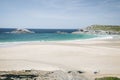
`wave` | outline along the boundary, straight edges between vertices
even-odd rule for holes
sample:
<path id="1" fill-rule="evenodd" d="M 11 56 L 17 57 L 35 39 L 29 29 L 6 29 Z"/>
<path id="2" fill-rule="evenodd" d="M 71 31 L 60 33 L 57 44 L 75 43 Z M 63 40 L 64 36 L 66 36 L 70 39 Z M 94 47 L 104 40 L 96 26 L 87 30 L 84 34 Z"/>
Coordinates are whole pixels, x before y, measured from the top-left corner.
<path id="1" fill-rule="evenodd" d="M 97 37 L 89 39 L 87 40 L 119 40 L 120 39 L 120 35 L 98 35 Z"/>

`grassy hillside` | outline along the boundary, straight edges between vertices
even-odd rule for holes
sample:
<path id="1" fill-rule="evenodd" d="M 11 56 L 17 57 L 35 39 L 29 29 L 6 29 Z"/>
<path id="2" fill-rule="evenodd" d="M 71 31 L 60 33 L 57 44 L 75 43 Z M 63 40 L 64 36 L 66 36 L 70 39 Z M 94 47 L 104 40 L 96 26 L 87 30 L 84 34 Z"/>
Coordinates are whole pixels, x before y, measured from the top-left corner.
<path id="1" fill-rule="evenodd" d="M 87 28 L 87 29 L 92 30 L 98 30 L 111 31 L 115 31 L 120 32 L 120 26 L 110 25 L 92 25 L 88 27 Z"/>

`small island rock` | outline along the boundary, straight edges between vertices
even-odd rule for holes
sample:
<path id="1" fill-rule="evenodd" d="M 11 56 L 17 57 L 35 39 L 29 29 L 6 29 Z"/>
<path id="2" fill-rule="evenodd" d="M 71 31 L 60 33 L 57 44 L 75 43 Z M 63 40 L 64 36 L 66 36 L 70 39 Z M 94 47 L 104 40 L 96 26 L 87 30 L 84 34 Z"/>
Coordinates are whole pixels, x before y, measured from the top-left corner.
<path id="1" fill-rule="evenodd" d="M 11 33 L 34 33 L 34 32 L 27 29 L 17 29 L 10 32 Z"/>

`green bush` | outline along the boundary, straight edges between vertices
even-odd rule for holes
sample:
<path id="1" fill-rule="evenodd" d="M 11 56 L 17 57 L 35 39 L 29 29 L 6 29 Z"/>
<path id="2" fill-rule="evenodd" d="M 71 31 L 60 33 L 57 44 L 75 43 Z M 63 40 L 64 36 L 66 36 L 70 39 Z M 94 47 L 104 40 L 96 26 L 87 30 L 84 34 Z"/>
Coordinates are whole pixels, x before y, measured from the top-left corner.
<path id="1" fill-rule="evenodd" d="M 97 78 L 94 80 L 120 80 L 120 78 L 114 77 L 105 77 L 101 78 Z"/>

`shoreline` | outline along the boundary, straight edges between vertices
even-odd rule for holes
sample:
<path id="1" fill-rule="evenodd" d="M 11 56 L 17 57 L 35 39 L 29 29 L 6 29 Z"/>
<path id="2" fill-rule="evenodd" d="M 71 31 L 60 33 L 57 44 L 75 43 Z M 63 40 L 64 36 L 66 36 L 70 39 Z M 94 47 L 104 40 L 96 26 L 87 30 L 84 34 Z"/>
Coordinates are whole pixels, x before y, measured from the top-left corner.
<path id="1" fill-rule="evenodd" d="M 30 43 L 45 43 L 46 42 L 46 43 L 50 43 L 50 42 L 74 42 L 75 41 L 76 42 L 76 41 L 91 41 L 91 40 L 97 40 L 98 41 L 98 40 L 117 40 L 117 41 L 120 40 L 119 36 L 120 37 L 119 35 L 99 35 L 99 37 L 91 38 L 90 39 L 75 39 L 75 40 L 57 40 L 57 41 L 17 41 L 15 42 L 14 40 L 13 42 L 0 42 L 0 47 L 3 47 L 3 46 L 14 46 L 14 45 L 23 45 L 23 44 L 30 44 Z M 118 37 L 117 36 L 118 36 Z M 117 38 L 116 38 L 117 37 Z"/>

